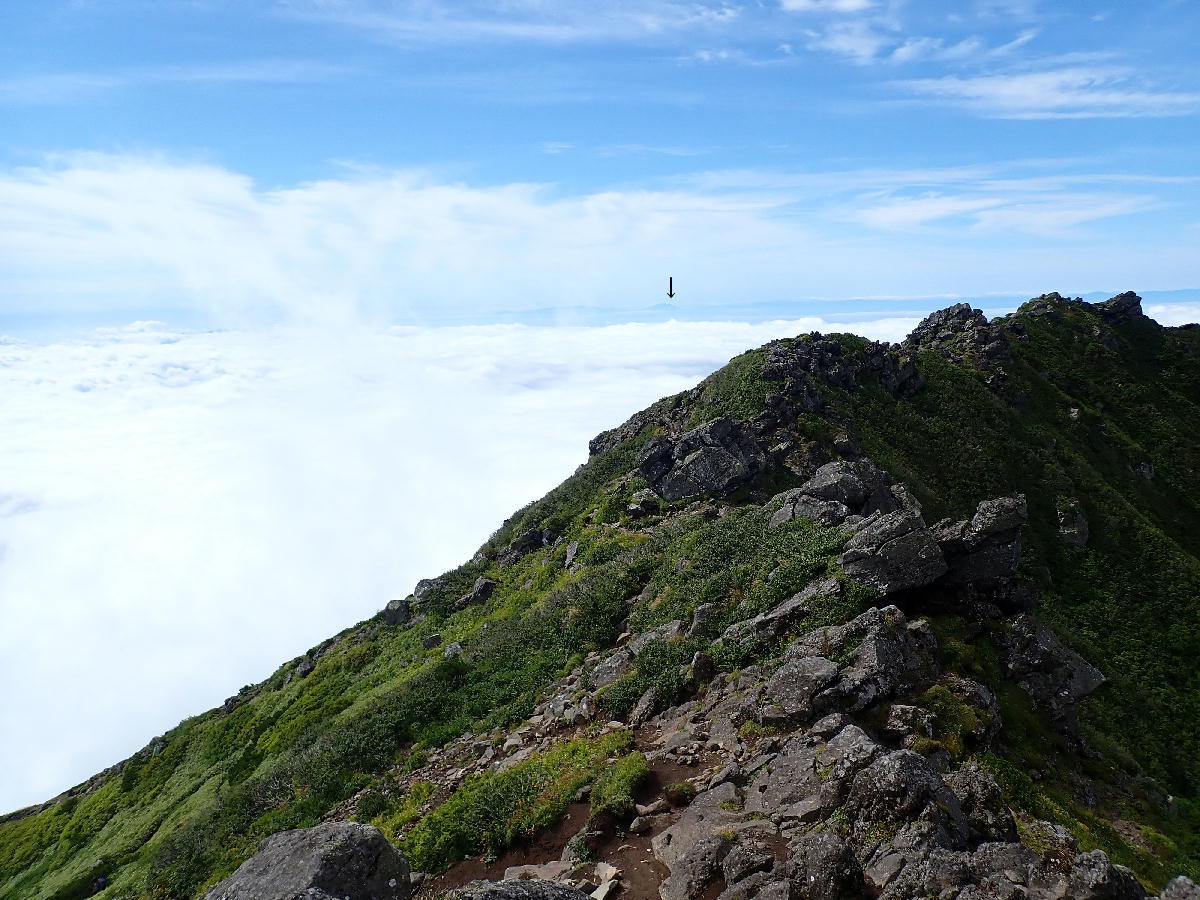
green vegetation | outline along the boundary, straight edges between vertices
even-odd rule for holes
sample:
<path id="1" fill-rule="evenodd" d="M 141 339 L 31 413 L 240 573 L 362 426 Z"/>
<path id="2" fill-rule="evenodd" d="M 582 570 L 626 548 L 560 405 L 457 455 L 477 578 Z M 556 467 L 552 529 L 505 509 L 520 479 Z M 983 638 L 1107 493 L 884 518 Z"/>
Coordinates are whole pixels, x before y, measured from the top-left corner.
<path id="1" fill-rule="evenodd" d="M 601 801 L 620 806 L 637 781 L 647 770 L 642 754 L 630 753 L 613 763 L 611 756 L 628 747 L 632 739 L 628 732 L 616 732 L 600 738 L 566 742 L 500 773 L 483 773 L 470 776 L 452 795 L 401 838 L 400 843 L 417 871 L 440 872 L 458 860 L 481 853 L 492 859 L 513 843 L 557 822 L 581 788 L 596 781 L 592 794 L 600 793 Z"/>
<path id="2" fill-rule="evenodd" d="M 601 695 L 606 711 L 623 715 L 649 690 L 661 705 L 692 691 L 684 672 L 696 650 L 707 650 L 722 672 L 775 656 L 783 647 L 713 643 L 727 625 L 771 608 L 819 575 L 839 575 L 835 561 L 845 535 L 801 521 L 770 530 L 762 495 L 794 485 L 797 476 L 778 466 L 736 493 L 722 516 L 629 517 L 628 504 L 645 483 L 629 475 L 641 447 L 669 421 L 692 427 L 719 415 L 751 419 L 780 385 L 761 378 L 764 350 L 743 353 L 692 391 L 664 400 L 610 436 L 605 449 L 548 495 L 513 514 L 470 562 L 442 576 L 422 607 L 416 627 L 387 626 L 381 616 L 347 629 L 238 695 L 233 703 L 183 722 L 112 773 L 37 811 L 0 818 L 0 899 L 82 898 L 97 875 L 108 876 L 114 896 L 187 900 L 234 870 L 267 834 L 311 824 L 356 793 L 355 812 L 404 844 L 418 868 L 436 869 L 472 853 L 495 853 L 556 820 L 582 785 L 591 784 L 594 812 L 627 815 L 646 761 L 618 734 L 567 742 L 500 773 L 472 777 L 439 806 L 433 785 L 419 781 L 400 793 L 395 776 L 421 769 L 432 750 L 468 731 L 481 734 L 528 718 L 544 689 L 628 629 L 640 633 L 708 606 L 704 627 L 690 637 L 650 645 L 630 673 Z M 953 616 L 933 616 L 942 667 L 989 686 L 996 694 L 1002 725 L 997 753 L 980 757 L 969 736 L 986 723 L 942 685 L 930 686 L 920 700 L 934 715 L 935 735 L 924 749 L 977 760 L 995 774 L 1021 816 L 1047 818 L 1070 828 L 1084 847 L 1100 847 L 1154 883 L 1179 870 L 1200 877 L 1200 624 L 1200 329 L 1163 329 L 1142 321 L 1111 327 L 1090 307 L 1064 304 L 1054 315 L 1023 316 L 1002 388 L 986 384 L 986 373 L 927 352 L 918 361 L 928 387 L 898 402 L 866 371 L 853 391 L 822 386 L 829 410 L 801 416 L 794 429 L 800 446 L 828 445 L 843 430 L 922 501 L 927 519 L 969 516 L 980 499 L 1022 490 L 1030 502 L 1022 569 L 1042 590 L 1040 612 L 1067 642 L 1103 670 L 1109 681 L 1082 709 L 1081 730 L 1101 760 L 1082 759 L 1005 678 L 988 632 L 1003 623 L 971 623 Z M 841 595 L 810 613 L 804 627 L 842 623 L 872 603 L 868 590 L 848 582 Z M 1091 525 L 1088 547 L 1072 547 L 1058 538 L 1057 510 L 1077 500 Z M 496 559 L 515 537 L 531 529 L 544 530 L 553 542 L 506 566 Z M 498 582 L 487 606 L 454 607 L 480 576 Z M 466 648 L 456 659 L 421 644 L 435 631 Z M 1147 775 L 1138 792 L 1104 791 L 1104 785 Z M 868 348 L 863 338 L 837 336 L 850 358 Z M 1102 788 L 1097 806 L 1081 796 L 1081 783 Z M 677 803 L 695 790 L 685 783 L 667 789 Z M 571 542 L 579 543 L 570 571 L 564 563 Z"/>

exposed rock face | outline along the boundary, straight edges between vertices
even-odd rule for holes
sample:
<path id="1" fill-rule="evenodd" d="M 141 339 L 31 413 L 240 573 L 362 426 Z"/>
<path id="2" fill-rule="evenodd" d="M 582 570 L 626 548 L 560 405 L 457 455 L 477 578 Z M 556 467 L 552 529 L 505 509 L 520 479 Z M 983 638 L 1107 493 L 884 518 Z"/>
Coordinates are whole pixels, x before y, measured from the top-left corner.
<path id="1" fill-rule="evenodd" d="M 1069 733 L 1073 734 L 1078 702 L 1102 684 L 1105 680 L 1102 673 L 1076 653 L 1062 644 L 1050 629 L 1031 615 L 1023 614 L 1013 619 L 1011 630 L 998 635 L 1007 673 L 1029 694 L 1035 704 L 1046 710 L 1056 724 Z"/>
<path id="2" fill-rule="evenodd" d="M 1095 306 L 1100 315 L 1108 321 L 1114 324 L 1120 324 L 1139 319 L 1145 318 L 1141 305 L 1141 297 L 1134 292 L 1128 291 L 1117 295 Z"/>
<path id="3" fill-rule="evenodd" d="M 484 605 L 490 597 L 496 585 L 495 581 L 481 577 L 476 580 L 470 592 L 457 599 L 454 605 L 455 610 L 460 610 L 472 605 Z"/>
<path id="4" fill-rule="evenodd" d="M 638 469 L 657 495 L 669 502 L 712 493 L 720 493 L 748 482 L 766 468 L 766 457 L 761 448 L 743 425 L 727 417 L 720 417 L 685 433 L 675 442 L 662 435 L 649 442 L 638 458 Z"/>
<path id="5" fill-rule="evenodd" d="M 1088 520 L 1078 500 L 1072 498 L 1057 510 L 1059 536 L 1064 542 L 1072 546 L 1086 546 L 1090 535 Z"/>
<path id="6" fill-rule="evenodd" d="M 990 324 L 982 312 L 966 303 L 960 303 L 935 312 L 926 317 L 903 342 L 904 347 L 913 351 L 934 350 L 952 358 L 961 359 L 978 365 L 1008 357 L 1011 353 L 999 327 Z"/>
<path id="7" fill-rule="evenodd" d="M 546 545 L 550 539 L 550 535 L 540 529 L 531 529 L 520 534 L 498 555 L 498 561 L 505 565 L 511 565 L 529 553 Z"/>
<path id="8" fill-rule="evenodd" d="M 941 521 L 931 528 L 935 538 L 949 564 L 947 580 L 951 584 L 982 583 L 991 584 L 1000 579 L 1015 576 L 1020 554 L 1020 534 L 1027 515 L 1025 498 L 1022 494 L 1012 497 L 987 500 L 980 503 L 972 519 L 966 522 Z"/>
<path id="9" fill-rule="evenodd" d="M 919 513 L 904 509 L 884 514 L 865 523 L 847 543 L 840 562 L 846 574 L 874 588 L 883 594 L 928 585 L 946 573 L 947 565 L 941 550 L 931 535 Z"/>
<path id="10" fill-rule="evenodd" d="M 446 896 L 455 900 L 587 900 L 588 894 L 575 888 L 559 883 L 537 879 L 519 879 L 494 882 L 476 881 L 450 892 Z"/>
<path id="11" fill-rule="evenodd" d="M 408 863 L 375 827 L 351 822 L 340 822 L 279 833 L 263 840 L 258 852 L 226 879 L 204 895 L 206 900 L 404 900 L 412 893 Z"/>
<path id="12" fill-rule="evenodd" d="M 387 625 L 400 625 L 408 622 L 410 615 L 410 605 L 407 599 L 394 599 L 387 604 L 384 610 L 384 620 Z"/>
<path id="13" fill-rule="evenodd" d="M 908 397 L 920 391 L 925 382 L 916 368 L 910 355 L 888 344 L 870 343 L 860 354 L 848 355 L 840 343 L 815 333 L 791 340 L 774 342 L 766 346 L 766 357 L 761 374 L 767 380 L 782 382 L 779 403 L 773 404 L 786 419 L 798 412 L 813 412 L 824 408 L 824 403 L 818 385 L 822 383 L 839 388 L 853 388 L 859 372 L 877 373 L 883 387 L 896 397 Z"/>
<path id="14" fill-rule="evenodd" d="M 1161 900 L 1200 900 L 1200 886 L 1185 876 L 1180 875 L 1170 881 L 1160 895 Z"/>
<path id="15" fill-rule="evenodd" d="M 841 460 L 828 463 L 820 467 L 809 480 L 799 487 L 776 496 L 773 500 L 782 500 L 782 505 L 769 522 L 773 528 L 798 518 L 807 518 L 826 526 L 841 525 L 853 516 L 864 517 L 876 512 L 888 512 L 917 505 L 906 492 L 894 491 L 889 477 L 869 460 Z"/>

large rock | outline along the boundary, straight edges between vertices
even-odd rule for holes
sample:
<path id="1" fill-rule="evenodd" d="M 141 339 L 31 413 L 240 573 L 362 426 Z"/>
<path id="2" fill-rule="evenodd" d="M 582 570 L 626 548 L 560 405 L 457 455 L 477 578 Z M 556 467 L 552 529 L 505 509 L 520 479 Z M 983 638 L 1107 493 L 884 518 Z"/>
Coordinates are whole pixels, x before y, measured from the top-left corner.
<path id="1" fill-rule="evenodd" d="M 530 529 L 517 536 L 498 556 L 498 561 L 504 565 L 510 565 L 518 561 L 526 555 L 548 544 L 550 537 L 548 533 L 540 529 Z"/>
<path id="2" fill-rule="evenodd" d="M 1093 305 L 1097 312 L 1105 319 L 1114 324 L 1120 324 L 1131 321 L 1145 318 L 1141 305 L 1141 297 L 1134 292 L 1130 291 L 1117 295 L 1102 303 Z"/>
<path id="3" fill-rule="evenodd" d="M 827 679 L 810 699 L 811 710 L 819 714 L 832 710 L 860 711 L 891 695 L 923 668 L 927 660 L 909 628 L 903 612 L 894 605 L 881 609 L 873 607 L 844 625 L 823 627 L 807 633 L 791 644 L 785 653 L 780 672 L 788 670 L 805 657 L 828 657 L 842 662 L 836 677 Z"/>
<path id="4" fill-rule="evenodd" d="M 230 877 L 205 894 L 205 900 L 382 900 L 405 900 L 412 892 L 408 862 L 374 826 L 343 822 L 283 832 L 266 838 L 255 855 L 240 866 Z"/>
<path id="5" fill-rule="evenodd" d="M 947 565 L 942 552 L 918 512 L 902 508 L 870 520 L 848 541 L 840 558 L 841 565 L 846 574 L 885 594 L 928 585 L 947 572 Z"/>
<path id="6" fill-rule="evenodd" d="M 681 638 L 686 630 L 682 620 L 674 620 L 644 633 L 635 638 L 623 647 L 619 648 L 589 672 L 589 680 L 593 689 L 598 690 L 609 686 L 632 671 L 637 657 L 648 647 L 657 642 L 668 642 Z"/>
<path id="7" fill-rule="evenodd" d="M 805 518 L 828 526 L 839 525 L 852 515 L 864 516 L 874 512 L 890 512 L 904 505 L 890 483 L 889 477 L 871 461 L 865 460 L 835 461 L 822 465 L 806 483 L 775 498 L 782 498 L 782 504 L 771 520 L 770 525 L 774 527 L 796 519 Z"/>
<path id="8" fill-rule="evenodd" d="M 792 876 L 792 896 L 798 900 L 857 900 L 864 897 L 861 869 L 857 860 L 844 841 L 833 831 L 822 831 L 801 834 L 791 845 L 793 853 Z"/>
<path id="9" fill-rule="evenodd" d="M 1063 645 L 1046 625 L 1031 615 L 1023 613 L 1012 620 L 1011 628 L 996 634 L 1007 672 L 1030 696 L 1036 705 L 1046 710 L 1059 729 L 1073 733 L 1078 702 L 1101 685 L 1106 680 L 1100 671 L 1072 650 Z"/>
<path id="10" fill-rule="evenodd" d="M 447 893 L 446 898 L 456 900 L 587 900 L 588 894 L 567 885 L 534 878 L 530 879 L 504 880 L 495 882 L 483 881 L 474 881 Z"/>
<path id="11" fill-rule="evenodd" d="M 1027 517 L 1025 495 L 1018 494 L 1011 497 L 1004 497 L 981 502 L 971 520 L 959 522 L 943 520 L 932 527 L 931 531 L 948 562 L 949 570 L 945 580 L 951 584 L 975 584 L 992 583 L 1015 575 L 1020 557 L 1020 534 Z"/>
<path id="12" fill-rule="evenodd" d="M 1181 875 L 1171 880 L 1165 887 L 1160 896 L 1160 900 L 1200 900 L 1200 886 L 1185 876 Z"/>
<path id="13" fill-rule="evenodd" d="M 493 592 L 497 584 L 494 580 L 481 577 L 475 581 L 471 590 L 466 594 L 457 599 L 454 606 L 457 611 L 472 605 L 481 605 L 485 604 Z"/>
<path id="14" fill-rule="evenodd" d="M 798 629 L 815 605 L 818 609 L 824 602 L 841 594 L 844 588 L 842 583 L 831 576 L 810 582 L 804 589 L 770 610 L 750 619 L 730 625 L 721 636 L 722 643 L 749 644 L 761 644 L 781 637 Z"/>
<path id="15" fill-rule="evenodd" d="M 911 351 L 934 350 L 950 358 L 968 361 L 977 365 L 1008 357 L 1010 351 L 999 327 L 990 324 L 983 312 L 965 303 L 958 303 L 947 308 L 933 312 L 924 319 L 903 342 L 903 347 Z"/>
<path id="16" fill-rule="evenodd" d="M 766 455 L 744 425 L 727 417 L 720 417 L 683 434 L 676 442 L 662 435 L 648 443 L 639 456 L 638 468 L 656 494 L 669 502 L 712 493 L 721 493 L 748 482 L 766 468 Z"/>

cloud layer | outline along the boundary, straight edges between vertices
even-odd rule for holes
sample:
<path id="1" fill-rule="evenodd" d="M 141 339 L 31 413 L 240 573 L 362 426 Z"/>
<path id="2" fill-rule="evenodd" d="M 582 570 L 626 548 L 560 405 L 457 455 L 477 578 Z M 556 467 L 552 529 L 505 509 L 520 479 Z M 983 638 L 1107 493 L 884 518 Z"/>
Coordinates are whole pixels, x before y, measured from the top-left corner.
<path id="1" fill-rule="evenodd" d="M 422 170 L 343 169 L 333 178 L 270 189 L 220 165 L 145 156 L 76 154 L 0 173 L 0 281 L 6 285 L 4 312 L 16 317 L 41 311 L 200 309 L 216 323 L 237 325 L 292 320 L 333 324 L 367 319 L 445 324 L 482 311 L 595 305 L 629 309 L 661 302 L 667 276 L 674 276 L 685 308 L 744 300 L 1039 292 L 1068 282 L 1086 290 L 1119 283 L 1158 288 L 1191 286 L 1198 230 L 1187 218 L 1200 178 L 1142 173 L 1050 159 L 936 169 L 862 169 L 816 171 L 716 170 L 581 193 L 534 183 L 474 184 Z"/>
<path id="2" fill-rule="evenodd" d="M 830 325 L 813 320 L 760 325 L 679 323 L 586 329 L 506 326 L 342 332 L 176 333 L 152 322 L 59 344 L 0 343 L 0 682 L 8 686 L 0 700 L 0 769 L 10 774 L 0 790 L 0 811 L 45 799 L 130 753 L 183 718 L 213 706 L 303 651 L 469 556 L 508 514 L 556 484 L 586 458 L 587 439 L 654 400 L 690 386 L 731 356 L 768 339 Z M 898 338 L 912 320 L 892 320 L 853 326 L 877 337 Z"/>

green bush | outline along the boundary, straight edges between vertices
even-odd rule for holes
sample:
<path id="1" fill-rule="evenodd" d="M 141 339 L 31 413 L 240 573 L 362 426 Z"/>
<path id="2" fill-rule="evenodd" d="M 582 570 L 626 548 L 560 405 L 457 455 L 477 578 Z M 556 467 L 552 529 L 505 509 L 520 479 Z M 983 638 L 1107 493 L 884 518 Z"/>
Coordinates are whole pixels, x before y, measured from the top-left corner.
<path id="1" fill-rule="evenodd" d="M 608 812 L 623 818 L 633 813 L 635 805 L 634 796 L 637 789 L 650 776 L 650 768 L 644 755 L 639 752 L 632 752 L 623 756 L 602 772 L 596 780 L 592 788 L 590 800 L 593 817 Z"/>
<path id="2" fill-rule="evenodd" d="M 458 860 L 481 853 L 492 859 L 513 843 L 557 822 L 578 791 L 611 766 L 610 757 L 631 744 L 629 732 L 617 732 L 598 738 L 565 742 L 500 773 L 478 773 L 471 776 L 444 802 L 413 827 L 402 839 L 401 846 L 414 866 L 421 871 L 440 872 Z"/>

